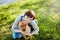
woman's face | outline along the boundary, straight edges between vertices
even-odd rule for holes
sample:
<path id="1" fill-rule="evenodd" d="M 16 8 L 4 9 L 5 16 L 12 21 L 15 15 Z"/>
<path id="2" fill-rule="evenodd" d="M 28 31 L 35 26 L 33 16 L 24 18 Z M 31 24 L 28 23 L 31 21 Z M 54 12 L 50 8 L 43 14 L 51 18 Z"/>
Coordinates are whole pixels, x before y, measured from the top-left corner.
<path id="1" fill-rule="evenodd" d="M 25 19 L 26 23 L 30 23 L 33 19 L 34 18 L 30 18 L 27 16 L 25 16 L 24 21 Z"/>

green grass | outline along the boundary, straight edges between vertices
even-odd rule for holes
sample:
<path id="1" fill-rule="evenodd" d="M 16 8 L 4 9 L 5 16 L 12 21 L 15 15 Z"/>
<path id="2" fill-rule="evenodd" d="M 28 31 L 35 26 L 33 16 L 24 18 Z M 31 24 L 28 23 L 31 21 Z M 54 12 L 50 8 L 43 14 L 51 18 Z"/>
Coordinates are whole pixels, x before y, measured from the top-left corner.
<path id="1" fill-rule="evenodd" d="M 16 17 L 23 13 L 24 13 L 28 10 L 30 9 L 35 11 L 36 15 L 36 19 L 38 20 L 39 34 L 40 35 L 33 36 L 33 40 L 60 40 L 60 8 L 59 3 L 60 5 L 59 0 L 38 0 L 34 1 L 36 0 L 22 1 L 24 0 L 21 1 L 7 5 L 0 6 L 0 40 L 13 40 L 12 35 L 11 28 L 15 19 L 16 19 Z"/>

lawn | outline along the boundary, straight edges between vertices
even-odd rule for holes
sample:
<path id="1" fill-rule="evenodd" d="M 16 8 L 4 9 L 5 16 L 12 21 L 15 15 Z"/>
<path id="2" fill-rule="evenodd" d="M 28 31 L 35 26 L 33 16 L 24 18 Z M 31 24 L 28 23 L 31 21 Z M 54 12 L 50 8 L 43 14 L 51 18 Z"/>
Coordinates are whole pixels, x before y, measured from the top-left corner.
<path id="1" fill-rule="evenodd" d="M 12 33 L 11 28 L 14 22 L 14 21 L 18 15 L 19 16 L 21 14 L 25 13 L 26 11 L 30 9 L 34 11 L 35 11 L 36 15 L 36 19 L 38 20 L 39 34 L 35 36 L 33 36 L 33 40 L 60 40 L 60 0 L 18 0 L 17 2 L 9 4 L 5 4 L 1 6 L 0 7 L 0 40 L 13 40 L 12 35 Z"/>

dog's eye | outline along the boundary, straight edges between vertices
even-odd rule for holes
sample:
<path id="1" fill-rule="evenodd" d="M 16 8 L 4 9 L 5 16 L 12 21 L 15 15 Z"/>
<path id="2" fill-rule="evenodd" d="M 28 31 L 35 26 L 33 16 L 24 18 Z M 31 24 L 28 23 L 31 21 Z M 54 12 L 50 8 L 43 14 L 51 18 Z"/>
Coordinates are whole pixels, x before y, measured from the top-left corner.
<path id="1" fill-rule="evenodd" d="M 26 25 L 21 25 L 21 27 L 26 27 Z"/>

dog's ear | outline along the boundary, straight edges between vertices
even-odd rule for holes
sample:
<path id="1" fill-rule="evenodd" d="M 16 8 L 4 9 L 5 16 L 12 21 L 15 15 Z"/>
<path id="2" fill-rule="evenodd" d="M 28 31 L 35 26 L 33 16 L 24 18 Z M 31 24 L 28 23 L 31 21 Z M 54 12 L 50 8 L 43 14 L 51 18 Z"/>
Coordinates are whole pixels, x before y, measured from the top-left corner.
<path id="1" fill-rule="evenodd" d="M 21 26 L 24 24 L 21 22 L 19 22 L 18 25 Z"/>
<path id="2" fill-rule="evenodd" d="M 23 21 L 21 21 L 17 24 L 21 27 L 25 25 Z"/>

